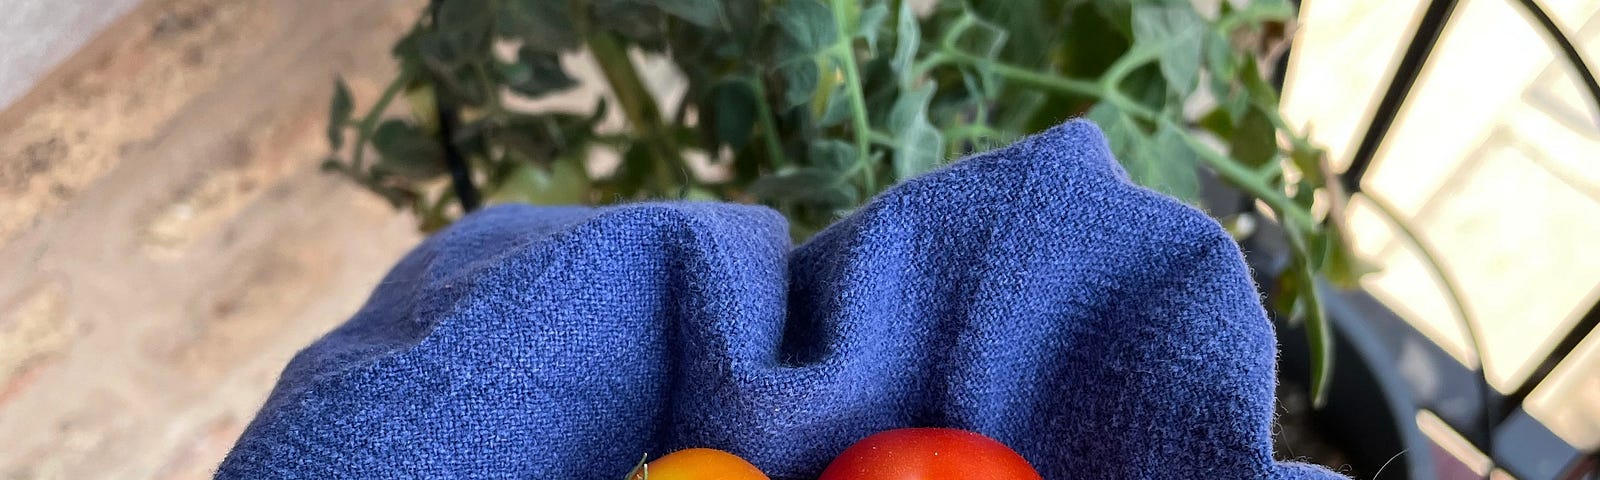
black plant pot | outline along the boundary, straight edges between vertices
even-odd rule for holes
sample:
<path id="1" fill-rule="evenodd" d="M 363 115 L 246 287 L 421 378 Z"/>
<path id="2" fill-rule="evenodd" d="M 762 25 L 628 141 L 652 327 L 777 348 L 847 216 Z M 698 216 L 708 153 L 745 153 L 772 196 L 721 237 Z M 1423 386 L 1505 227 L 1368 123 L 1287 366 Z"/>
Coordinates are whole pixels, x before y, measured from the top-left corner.
<path id="1" fill-rule="evenodd" d="M 1410 328 L 1369 295 L 1359 291 L 1340 292 L 1323 285 L 1322 292 L 1335 343 L 1334 367 L 1325 408 L 1312 410 L 1310 423 L 1316 434 L 1344 454 L 1348 466 L 1343 472 L 1356 478 L 1372 478 L 1381 470 L 1383 479 L 1437 480 L 1432 446 L 1415 421 L 1418 403 L 1409 384 L 1401 375 L 1397 354 L 1420 336 L 1403 334 Z M 1210 176 L 1202 178 L 1202 203 L 1208 212 L 1219 217 L 1235 214 L 1250 216 L 1257 228 L 1240 243 L 1257 282 L 1267 292 L 1266 305 L 1272 305 L 1277 276 L 1291 260 L 1289 248 L 1277 226 L 1253 214 L 1254 203 Z M 1274 318 L 1279 346 L 1279 383 L 1309 386 L 1310 354 L 1304 326 Z"/>
<path id="2" fill-rule="evenodd" d="M 1322 284 L 1322 296 L 1334 337 L 1334 366 L 1325 407 L 1311 412 L 1311 424 L 1316 433 L 1344 453 L 1349 464 L 1346 473 L 1358 478 L 1373 478 L 1380 470 L 1384 479 L 1432 480 L 1438 478 L 1433 461 L 1433 448 L 1416 423 L 1417 404 L 1410 385 L 1401 375 L 1395 345 L 1398 329 L 1406 326 L 1392 324 L 1399 320 L 1373 298 L 1361 291 L 1341 292 Z M 1276 275 L 1289 260 L 1287 245 L 1283 244 L 1281 233 L 1272 225 L 1262 222 L 1263 227 L 1241 243 L 1258 284 L 1268 291 L 1268 305 L 1272 304 L 1271 286 L 1276 284 Z M 1278 375 L 1280 382 L 1302 386 L 1309 385 L 1311 355 L 1304 325 L 1274 318 L 1280 350 Z"/>

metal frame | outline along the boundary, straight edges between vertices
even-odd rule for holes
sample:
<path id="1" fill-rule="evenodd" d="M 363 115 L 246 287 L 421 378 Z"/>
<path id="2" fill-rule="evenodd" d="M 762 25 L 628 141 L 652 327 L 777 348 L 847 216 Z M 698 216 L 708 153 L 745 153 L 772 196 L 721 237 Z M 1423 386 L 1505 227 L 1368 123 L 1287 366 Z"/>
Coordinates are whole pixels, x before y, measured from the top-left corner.
<path id="1" fill-rule="evenodd" d="M 1520 405 L 1576 348 L 1584 339 L 1594 335 L 1600 325 L 1600 299 L 1547 353 L 1529 376 L 1510 394 L 1500 395 L 1487 385 L 1480 366 L 1469 369 L 1477 392 L 1460 391 L 1460 381 L 1450 381 L 1454 386 L 1415 398 L 1418 408 L 1438 408 L 1448 404 L 1462 405 L 1466 397 L 1478 397 L 1468 403 L 1478 412 L 1464 416 L 1458 407 L 1456 414 L 1439 416 L 1497 462 L 1509 460 L 1507 467 L 1516 470 L 1517 459 L 1501 459 L 1498 454 L 1519 449 L 1517 444 L 1498 450 L 1493 439 L 1498 435 L 1538 436 L 1542 442 L 1555 437 L 1546 430 L 1530 432 L 1529 421 Z M 1432 0 L 1426 6 L 1383 95 L 1373 111 L 1350 165 L 1341 175 L 1341 182 L 1349 193 L 1360 192 L 1362 181 L 1411 92 L 1458 5 L 1458 0 Z M 1590 63 L 1537 0 L 1515 0 L 1516 4 L 1531 18 L 1531 22 L 1559 52 L 1559 56 L 1577 73 L 1589 97 L 1596 127 L 1600 129 L 1600 81 Z M 1427 374 L 1465 380 L 1461 372 L 1448 373 L 1463 368 L 1441 351 L 1426 353 Z M 1574 469 L 1600 461 L 1595 451 L 1566 468 Z M 1540 473 L 1511 471 L 1513 474 L 1546 475 L 1541 469 Z M 1470 339 L 1474 351 L 1479 348 L 1478 339 Z M 1409 334 L 1421 336 L 1412 329 Z"/>

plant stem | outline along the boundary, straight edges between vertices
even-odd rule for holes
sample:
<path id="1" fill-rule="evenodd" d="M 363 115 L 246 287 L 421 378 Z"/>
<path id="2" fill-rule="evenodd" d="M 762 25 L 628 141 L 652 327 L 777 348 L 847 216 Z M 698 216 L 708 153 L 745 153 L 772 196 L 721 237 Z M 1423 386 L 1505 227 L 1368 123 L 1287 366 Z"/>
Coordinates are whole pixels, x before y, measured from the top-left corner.
<path id="1" fill-rule="evenodd" d="M 1253 196 L 1261 200 L 1279 214 L 1280 220 L 1294 225 L 1287 225 L 1285 229 L 1298 229 L 1308 232 L 1316 232 L 1318 228 L 1310 213 L 1296 204 L 1280 190 L 1264 182 L 1253 171 L 1236 161 L 1223 155 L 1174 124 L 1168 119 L 1162 118 L 1157 121 L 1181 132 L 1184 141 L 1214 170 L 1226 180 Z"/>
<path id="2" fill-rule="evenodd" d="M 1147 47 L 1137 47 L 1130 50 L 1111 65 L 1102 76 L 1099 81 L 1103 89 L 1114 92 L 1119 91 L 1118 87 L 1124 78 L 1135 69 L 1159 58 L 1166 45 L 1162 45 Z"/>
<path id="3" fill-rule="evenodd" d="M 625 49 L 610 32 L 596 31 L 586 34 L 586 42 L 598 65 L 611 87 L 628 121 L 651 154 L 655 171 L 652 177 L 658 194 L 664 195 L 671 190 L 670 178 L 674 176 L 673 165 L 682 165 L 681 158 L 668 129 L 663 125 L 658 105 L 640 77 Z M 692 181 L 685 178 L 685 185 Z"/>
<path id="4" fill-rule="evenodd" d="M 851 0 L 831 0 L 831 6 L 839 38 L 833 48 L 835 60 L 843 70 L 851 108 L 854 138 L 857 150 L 857 161 L 863 163 L 870 160 L 870 127 L 861 80 L 853 49 L 854 30 L 842 14 L 850 6 Z M 869 195 L 876 193 L 877 188 L 874 169 L 869 167 L 863 169 L 863 188 Z"/>
<path id="5" fill-rule="evenodd" d="M 944 49 L 941 53 L 950 60 L 968 64 L 978 69 L 986 70 L 1010 81 L 1026 85 L 1072 94 L 1101 98 L 1105 97 L 1105 90 L 1097 83 L 1037 72 L 977 56 L 953 49 Z"/>
<path id="6" fill-rule="evenodd" d="M 767 91 L 761 79 L 757 77 L 748 80 L 750 85 L 758 100 L 756 103 L 758 119 L 758 124 L 761 129 L 766 150 L 774 168 L 781 168 L 787 162 L 782 149 L 778 130 L 771 107 L 767 101 Z"/>
<path id="7" fill-rule="evenodd" d="M 1307 315 L 1305 324 L 1311 363 L 1311 381 L 1310 390 L 1313 406 L 1320 409 L 1326 402 L 1328 386 L 1331 379 L 1333 365 L 1332 335 L 1331 326 L 1327 320 L 1315 274 L 1309 263 L 1309 250 L 1305 232 L 1286 224 L 1284 231 L 1293 252 L 1295 266 L 1283 273 L 1297 275 L 1302 290 L 1300 298 L 1306 302 Z M 1287 212 L 1275 206 L 1271 208 L 1281 217 Z"/>
<path id="8" fill-rule="evenodd" d="M 408 72 L 402 71 L 385 89 L 374 104 L 362 118 L 359 125 L 352 160 L 351 171 L 360 172 L 363 168 L 365 147 L 376 128 L 379 121 L 389 105 L 398 94 L 409 82 L 411 78 Z"/>

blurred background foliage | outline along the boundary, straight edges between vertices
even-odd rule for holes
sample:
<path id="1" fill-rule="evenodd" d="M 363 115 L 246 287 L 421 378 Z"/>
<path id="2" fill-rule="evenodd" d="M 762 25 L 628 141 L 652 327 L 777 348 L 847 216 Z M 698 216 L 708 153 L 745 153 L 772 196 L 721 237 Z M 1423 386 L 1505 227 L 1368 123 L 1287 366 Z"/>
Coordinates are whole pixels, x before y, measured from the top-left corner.
<path id="1" fill-rule="evenodd" d="M 1295 11 L 1285 0 L 1220 1 L 1208 9 L 1187 0 L 945 0 L 925 2 L 873 0 L 434 0 L 392 50 L 399 72 L 377 100 L 358 112 L 343 81 L 336 86 L 327 136 L 333 152 L 323 165 L 416 214 L 424 231 L 433 231 L 487 202 L 598 204 L 665 199 L 701 199 L 765 203 L 788 216 L 796 240 L 805 239 L 889 186 L 968 154 L 1002 145 L 1075 117 L 1088 117 L 1103 128 L 1111 148 L 1135 182 L 1198 206 L 1202 179 L 1213 176 L 1253 198 L 1279 223 L 1296 258 L 1276 286 L 1279 313 L 1306 321 L 1312 347 L 1312 396 L 1321 399 L 1331 364 L 1331 343 L 1315 279 L 1350 286 L 1369 269 L 1350 253 L 1340 214 L 1345 197 L 1324 153 L 1282 119 L 1270 66 L 1284 54 Z M 579 83 L 568 69 L 586 51 L 603 77 L 606 97 L 587 111 L 523 110 L 508 106 L 508 98 L 537 99 L 570 90 Z M 664 105 L 647 86 L 636 56 L 667 58 L 687 85 L 680 102 Z M 592 159 L 605 149 L 621 161 L 595 174 Z M 1219 218 L 1239 236 L 1250 233 L 1248 217 Z M 601 124 L 614 109 L 626 128 L 606 129 Z M 723 175 L 695 175 L 709 166 Z"/>

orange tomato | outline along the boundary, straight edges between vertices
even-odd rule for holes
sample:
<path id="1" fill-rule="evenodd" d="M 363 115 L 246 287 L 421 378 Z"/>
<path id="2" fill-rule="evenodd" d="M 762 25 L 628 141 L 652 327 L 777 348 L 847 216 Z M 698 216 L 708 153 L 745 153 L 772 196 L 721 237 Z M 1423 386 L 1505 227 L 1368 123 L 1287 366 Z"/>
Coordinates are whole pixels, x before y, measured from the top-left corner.
<path id="1" fill-rule="evenodd" d="M 733 454 L 720 450 L 705 448 L 692 448 L 678 451 L 649 462 L 644 469 L 637 470 L 630 476 L 630 480 L 770 480 L 763 472 L 747 461 Z"/>

